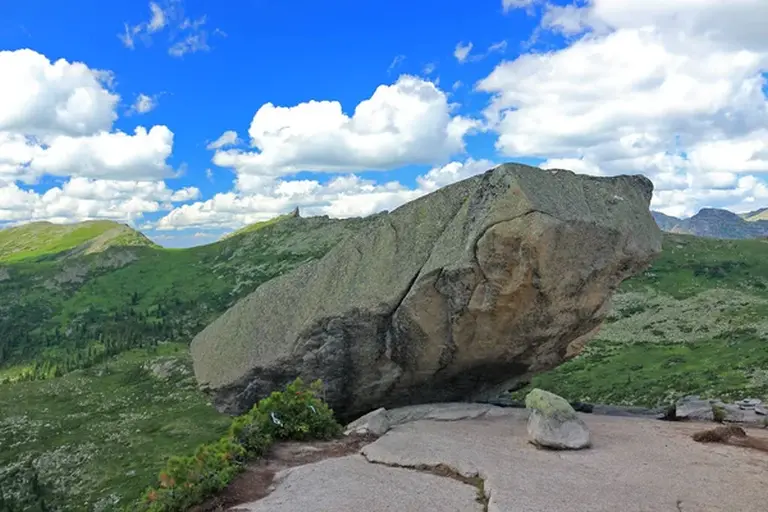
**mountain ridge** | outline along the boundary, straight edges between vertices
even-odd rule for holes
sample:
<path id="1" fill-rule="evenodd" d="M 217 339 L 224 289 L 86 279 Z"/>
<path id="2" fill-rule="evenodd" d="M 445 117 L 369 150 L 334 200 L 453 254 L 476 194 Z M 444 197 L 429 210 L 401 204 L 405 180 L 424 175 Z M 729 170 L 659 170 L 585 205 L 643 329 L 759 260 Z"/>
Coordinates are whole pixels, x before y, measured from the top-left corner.
<path id="1" fill-rule="evenodd" d="M 5 366 L 22 365 L 42 358 L 53 373 L 86 366 L 103 357 L 136 347 L 147 346 L 166 341 L 186 341 L 236 300 L 264 282 L 297 266 L 321 257 L 336 243 L 365 226 L 370 220 L 290 217 L 210 244 L 183 249 L 165 249 L 151 242 L 143 235 L 127 227 L 113 237 L 116 223 L 101 225 L 99 232 L 78 238 L 79 243 L 62 244 L 60 235 L 48 243 L 37 241 L 38 229 L 51 227 L 39 224 L 0 231 L 6 240 L 20 233 L 27 235 L 17 245 L 24 250 L 6 250 L 6 259 L 0 258 L 0 380 Z M 56 233 L 70 234 L 94 224 L 79 224 L 53 228 Z M 120 234 L 142 243 L 134 245 L 121 244 Z"/>
<path id="2" fill-rule="evenodd" d="M 90 254 L 103 251 L 113 246 L 144 246 L 158 248 L 163 248 L 140 231 L 127 225 L 113 221 L 89 221 L 67 224 L 56 224 L 46 221 L 37 221 L 0 229 L 0 264 L 43 256 L 71 257 L 75 254 Z M 710 238 L 735 239 L 768 238 L 768 206 L 748 212 L 736 213 L 726 209 L 714 208 L 702 208 L 695 215 L 685 218 L 676 217 L 652 210 L 651 214 L 661 230 L 669 233 L 686 234 Z M 60 236 L 61 246 L 57 246 L 54 240 L 42 247 L 13 248 L 8 239 L 14 234 L 35 232 L 34 230 L 65 233 L 76 232 L 71 238 Z M 252 233 L 284 221 L 301 217 L 299 209 L 295 208 L 291 212 L 249 224 L 224 234 L 216 243 Z M 78 239 L 77 232 L 80 228 L 86 232 L 90 226 L 109 226 L 113 230 L 96 228 L 97 233 L 89 237 Z M 308 218 L 328 219 L 327 215 Z M 203 245 L 184 248 L 191 249 Z"/>
<path id="3" fill-rule="evenodd" d="M 112 247 L 159 247 L 145 235 L 125 224 L 107 220 L 99 220 L 67 224 L 56 224 L 45 221 L 29 223 L 0 230 L 0 263 L 4 263 L 43 258 L 61 259 L 103 252 Z"/>
<path id="4" fill-rule="evenodd" d="M 768 208 L 742 214 L 737 214 L 725 209 L 703 208 L 696 215 L 683 219 L 667 215 L 657 211 L 651 212 L 654 219 L 663 231 L 680 234 L 688 234 L 701 237 L 727 239 L 752 239 L 768 237 L 768 219 L 764 220 L 759 217 L 768 215 Z"/>
<path id="5" fill-rule="evenodd" d="M 739 215 L 747 221 L 768 220 L 768 207 L 765 207 L 755 210 L 745 213 Z"/>

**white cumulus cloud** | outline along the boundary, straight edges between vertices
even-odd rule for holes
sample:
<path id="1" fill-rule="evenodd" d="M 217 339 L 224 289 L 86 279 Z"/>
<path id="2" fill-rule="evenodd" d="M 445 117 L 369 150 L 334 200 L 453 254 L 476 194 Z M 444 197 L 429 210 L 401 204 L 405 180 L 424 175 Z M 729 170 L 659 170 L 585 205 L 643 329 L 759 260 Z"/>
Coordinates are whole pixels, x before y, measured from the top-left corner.
<path id="1" fill-rule="evenodd" d="M 465 43 L 459 42 L 456 46 L 454 50 L 454 57 L 461 63 L 466 62 L 472 50 L 473 46 L 472 42 Z"/>
<path id="2" fill-rule="evenodd" d="M 572 37 L 566 47 L 555 51 L 528 53 L 500 64 L 475 86 L 492 97 L 485 114 L 490 127 L 497 133 L 496 148 L 505 157 L 539 157 L 547 160 L 543 166 L 560 166 L 594 174 L 645 173 L 657 187 L 654 205 L 689 215 L 706 206 L 740 208 L 763 197 L 763 175 L 768 169 L 768 107 L 765 90 L 768 61 L 768 39 L 764 38 L 763 20 L 768 19 L 768 4 L 762 0 L 717 1 L 713 0 L 652 0 L 645 2 L 626 0 L 593 0 L 554 7 L 546 2 L 506 2 L 506 7 L 542 7 L 542 28 L 561 32 Z"/>
<path id="3" fill-rule="evenodd" d="M 228 130 L 223 133 L 219 138 L 212 142 L 205 147 L 210 150 L 215 149 L 220 149 L 227 146 L 238 144 L 241 142 L 236 131 L 232 130 Z"/>
<path id="4" fill-rule="evenodd" d="M 193 201 L 201 196 L 197 189 L 170 190 L 162 179 L 176 174 L 167 161 L 172 153 L 174 135 L 167 126 L 137 127 L 130 133 L 112 129 L 120 97 L 112 88 L 112 73 L 90 68 L 85 63 L 60 60 L 53 62 L 43 55 L 29 49 L 15 51 L 0 51 L 0 140 L 0 224 L 30 220 L 51 220 L 59 222 L 96 218 L 135 219 L 144 213 L 171 210 L 174 202 Z M 45 175 L 65 179 L 64 184 L 41 193 L 28 190 L 24 186 L 36 183 Z"/>
<path id="5" fill-rule="evenodd" d="M 109 89 L 109 73 L 88 68 L 85 64 L 62 59 L 52 62 L 46 57 L 32 50 L 23 49 L 15 51 L 0 51 L 0 107 L 0 132 L 12 132 L 41 137 L 52 135 L 88 135 L 111 127 L 116 117 L 114 110 L 120 97 Z"/>
<path id="6" fill-rule="evenodd" d="M 16 223 L 30 221 L 68 222 L 101 219 L 110 219 L 125 222 L 135 222 L 146 213 L 167 211 L 174 207 L 173 203 L 178 203 L 200 198 L 200 191 L 192 186 L 174 192 L 163 182 L 147 181 L 95 180 L 75 177 L 70 179 L 61 186 L 53 187 L 42 193 L 22 189 L 14 183 L 0 187 L 0 223 Z"/>
<path id="7" fill-rule="evenodd" d="M 433 168 L 416 179 L 417 187 L 408 187 L 396 181 L 377 183 L 352 174 L 338 176 L 323 184 L 315 180 L 276 180 L 266 185 L 218 194 L 209 200 L 178 206 L 158 222 L 158 229 L 171 230 L 192 228 L 211 229 L 234 229 L 249 223 L 265 220 L 299 207 L 305 216 L 326 215 L 339 218 L 361 216 L 392 209 L 444 186 L 491 169 L 496 165 L 488 160 L 474 160 L 470 158 L 464 162 L 454 161 L 442 166 Z"/>
<path id="8" fill-rule="evenodd" d="M 431 164 L 449 159 L 452 155 L 464 152 L 464 136 L 480 126 L 479 121 L 453 114 L 453 105 L 449 103 L 447 95 L 433 83 L 414 76 L 403 75 L 393 85 L 380 85 L 370 98 L 359 103 L 350 117 L 344 112 L 340 103 L 335 101 L 312 101 L 289 107 L 276 106 L 271 103 L 264 104 L 254 115 L 248 133 L 255 151 L 217 150 L 213 158 L 215 164 L 222 167 L 231 167 L 240 175 L 254 176 L 263 180 L 302 171 L 325 172 L 349 172 L 363 170 L 386 170 L 414 164 Z"/>
<path id="9" fill-rule="evenodd" d="M 151 96 L 141 93 L 137 97 L 132 106 L 129 112 L 133 113 L 144 114 L 150 112 L 156 108 L 158 103 L 157 96 Z"/>

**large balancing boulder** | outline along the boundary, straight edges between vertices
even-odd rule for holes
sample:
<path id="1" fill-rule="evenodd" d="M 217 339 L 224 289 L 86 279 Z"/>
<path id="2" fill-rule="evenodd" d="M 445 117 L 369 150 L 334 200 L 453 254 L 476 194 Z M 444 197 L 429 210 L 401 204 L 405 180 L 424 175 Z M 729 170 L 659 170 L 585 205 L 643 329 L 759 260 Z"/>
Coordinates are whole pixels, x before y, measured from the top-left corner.
<path id="1" fill-rule="evenodd" d="M 439 190 L 372 219 L 371 228 L 340 243 L 324 257 L 265 283 L 236 304 L 196 336 L 191 346 L 196 377 L 220 411 L 236 414 L 249 409 L 257 400 L 300 376 L 306 381 L 321 379 L 326 387 L 325 398 L 343 420 L 379 407 L 486 398 L 574 357 L 599 327 L 609 309 L 610 295 L 623 280 L 647 267 L 661 249 L 661 234 L 649 211 L 653 183 L 643 176 L 591 177 L 564 170 L 546 170 L 518 164 L 506 164 Z"/>

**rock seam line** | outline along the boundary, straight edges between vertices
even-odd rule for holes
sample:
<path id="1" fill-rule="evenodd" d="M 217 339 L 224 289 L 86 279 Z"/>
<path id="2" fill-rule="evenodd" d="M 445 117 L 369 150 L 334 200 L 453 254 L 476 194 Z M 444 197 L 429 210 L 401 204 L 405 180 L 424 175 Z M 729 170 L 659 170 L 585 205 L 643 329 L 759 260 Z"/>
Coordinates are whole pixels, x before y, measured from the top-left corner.
<path id="1" fill-rule="evenodd" d="M 482 512 L 488 512 L 489 508 L 490 494 L 485 488 L 485 479 L 478 473 L 468 477 L 462 474 L 454 468 L 444 463 L 440 463 L 432 465 L 428 464 L 417 464 L 413 465 L 390 463 L 379 461 L 369 459 L 367 455 L 362 453 L 363 456 L 369 463 L 388 467 L 404 469 L 430 474 L 441 477 L 452 479 L 473 487 L 476 489 L 476 501 L 482 505 Z"/>

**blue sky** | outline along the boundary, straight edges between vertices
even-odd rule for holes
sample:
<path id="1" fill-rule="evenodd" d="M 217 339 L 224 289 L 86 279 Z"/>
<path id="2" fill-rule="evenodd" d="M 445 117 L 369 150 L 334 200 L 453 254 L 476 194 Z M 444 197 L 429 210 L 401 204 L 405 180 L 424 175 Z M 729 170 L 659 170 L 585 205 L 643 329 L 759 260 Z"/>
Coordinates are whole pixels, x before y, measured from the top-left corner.
<path id="1" fill-rule="evenodd" d="M 506 160 L 597 174 L 644 173 L 657 185 L 654 207 L 673 215 L 690 215 L 705 205 L 743 210 L 767 206 L 768 140 L 764 74 L 768 66 L 768 48 L 755 21 L 765 2 L 729 7 L 713 0 L 655 2 L 499 0 L 424 2 L 270 2 L 259 0 L 219 3 L 188 0 L 126 2 L 33 0 L 0 4 L 0 71 L 15 88 L 0 105 L 0 225 L 39 220 L 67 222 L 92 218 L 112 218 L 135 225 L 168 246 L 208 242 L 241 225 L 300 207 L 308 214 L 363 215 L 391 207 Z M 342 113 L 308 108 L 292 109 L 312 101 L 340 102 Z M 365 117 L 354 118 L 355 108 L 386 87 Z M 237 131 L 237 144 L 207 147 L 228 131 Z M 267 103 L 286 109 L 265 109 L 254 136 L 248 132 L 255 114 Z M 137 127 L 166 127 L 129 142 Z M 57 60 L 64 59 L 67 71 L 54 71 Z M 66 112 L 53 121 L 50 112 Z"/>

